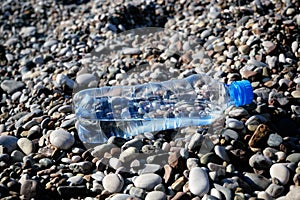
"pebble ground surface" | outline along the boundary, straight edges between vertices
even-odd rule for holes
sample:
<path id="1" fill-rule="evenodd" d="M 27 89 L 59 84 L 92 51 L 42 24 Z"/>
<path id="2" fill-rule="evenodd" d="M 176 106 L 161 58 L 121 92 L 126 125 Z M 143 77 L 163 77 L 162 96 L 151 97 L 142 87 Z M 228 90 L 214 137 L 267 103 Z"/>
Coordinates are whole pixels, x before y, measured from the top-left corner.
<path id="1" fill-rule="evenodd" d="M 0 199 L 96 199 L 127 200 L 131 199 L 162 200 L 166 199 L 179 200 L 191 199 L 216 200 L 300 200 L 300 194 L 300 35 L 300 5 L 298 0 L 241 0 L 237 1 L 183 0 L 104 1 L 72 0 L 8 0 L 0 2 L 0 170 Z M 225 83 L 243 79 L 250 81 L 254 90 L 254 101 L 249 105 L 241 107 L 230 106 L 224 112 L 224 119 L 206 127 L 188 127 L 178 130 L 169 130 L 156 133 L 146 133 L 127 139 L 112 137 L 105 143 L 88 148 L 78 137 L 72 101 L 73 93 L 77 86 L 84 87 L 136 84 L 165 78 L 170 75 L 181 78 L 201 71 Z M 140 27 L 159 27 L 182 34 L 195 40 L 198 45 L 202 46 L 209 59 L 196 52 L 188 40 L 180 40 L 180 36 L 166 38 L 168 45 L 161 44 L 154 48 L 147 48 L 147 39 L 144 47 L 125 49 L 123 54 L 115 57 L 108 56 L 99 61 L 94 55 L 102 51 L 109 40 L 119 33 Z M 175 54 L 169 46 L 184 50 L 182 55 Z M 139 71 L 139 65 L 149 62 L 149 67 Z"/>

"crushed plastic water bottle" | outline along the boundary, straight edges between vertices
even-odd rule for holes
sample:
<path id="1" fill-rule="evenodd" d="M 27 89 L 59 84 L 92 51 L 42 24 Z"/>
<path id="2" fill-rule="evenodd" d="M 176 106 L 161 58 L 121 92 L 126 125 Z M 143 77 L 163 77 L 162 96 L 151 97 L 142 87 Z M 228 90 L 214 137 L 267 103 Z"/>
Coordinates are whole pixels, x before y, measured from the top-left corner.
<path id="1" fill-rule="evenodd" d="M 179 79 L 162 82 L 154 82 L 145 84 L 130 86 L 116 86 L 86 89 L 76 93 L 73 99 L 76 116 L 78 120 L 77 128 L 80 139 L 85 143 L 105 143 L 109 137 L 116 136 L 126 138 L 147 132 L 152 132 L 183 127 L 207 125 L 211 123 L 222 114 L 226 107 L 230 105 L 240 106 L 250 104 L 253 99 L 253 93 L 251 85 L 249 81 L 245 80 L 233 82 L 229 86 L 217 81 L 205 74 L 195 74 L 183 79 Z"/>

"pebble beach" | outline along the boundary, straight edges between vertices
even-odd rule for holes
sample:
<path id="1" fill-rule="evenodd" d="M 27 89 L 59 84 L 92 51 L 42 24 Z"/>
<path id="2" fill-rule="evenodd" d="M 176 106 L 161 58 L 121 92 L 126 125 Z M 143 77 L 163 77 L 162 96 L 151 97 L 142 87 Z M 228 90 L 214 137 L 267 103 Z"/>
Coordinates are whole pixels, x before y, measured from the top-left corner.
<path id="1" fill-rule="evenodd" d="M 41 199 L 46 200 L 72 199 L 133 200 L 300 200 L 300 2 L 296 0 L 219 0 L 215 1 L 203 0 L 144 0 L 138 1 L 118 0 L 112 1 L 94 0 L 4 0 L 0 4 L 0 199 L 11 200 Z M 132 85 L 175 79 L 181 79 L 198 73 L 204 73 L 216 80 L 225 84 L 240 80 L 250 80 L 254 94 L 253 103 L 243 106 L 227 106 L 221 118 L 206 126 L 188 127 L 145 133 L 127 138 L 112 136 L 103 143 L 88 145 L 78 135 L 78 122 L 74 110 L 73 95 L 80 90 L 94 87 Z"/>

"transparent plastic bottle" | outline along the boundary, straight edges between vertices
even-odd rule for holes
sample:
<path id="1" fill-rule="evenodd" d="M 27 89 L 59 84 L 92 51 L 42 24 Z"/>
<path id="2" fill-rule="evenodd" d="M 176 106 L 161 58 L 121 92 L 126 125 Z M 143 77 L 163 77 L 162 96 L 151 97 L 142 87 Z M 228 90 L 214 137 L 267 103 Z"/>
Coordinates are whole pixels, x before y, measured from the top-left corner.
<path id="1" fill-rule="evenodd" d="M 142 133 L 172 129 L 190 126 L 199 126 L 209 124 L 218 117 L 221 116 L 226 107 L 230 105 L 240 106 L 250 104 L 253 99 L 253 92 L 250 82 L 246 80 L 232 82 L 229 86 L 217 81 L 205 74 L 195 74 L 183 79 L 179 79 L 162 82 L 154 82 L 145 84 L 129 86 L 116 86 L 86 89 L 80 91 L 74 95 L 73 100 L 75 112 L 78 121 L 77 128 L 80 139 L 85 143 L 105 143 L 110 136 L 116 136 L 126 138 Z"/>

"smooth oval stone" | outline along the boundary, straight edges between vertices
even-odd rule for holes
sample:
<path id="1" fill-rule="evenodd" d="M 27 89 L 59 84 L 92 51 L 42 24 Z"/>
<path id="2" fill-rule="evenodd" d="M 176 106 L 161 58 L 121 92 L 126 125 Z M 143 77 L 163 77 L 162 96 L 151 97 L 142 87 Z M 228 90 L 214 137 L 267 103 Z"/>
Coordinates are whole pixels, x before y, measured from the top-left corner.
<path id="1" fill-rule="evenodd" d="M 189 176 L 189 188 L 190 190 L 194 195 L 203 196 L 203 195 L 208 193 L 210 188 L 209 183 L 209 179 L 207 174 L 202 168 L 198 167 L 195 167 L 191 169 Z M 199 181 L 200 180 L 202 181 Z"/>
<path id="2" fill-rule="evenodd" d="M 270 134 L 268 138 L 267 143 L 270 147 L 278 147 L 283 141 L 283 139 L 280 135 L 276 134 Z"/>
<path id="3" fill-rule="evenodd" d="M 246 116 L 248 115 L 248 111 L 245 109 L 240 107 L 235 109 L 234 109 L 230 111 L 228 112 L 230 113 L 228 113 L 230 117 L 237 117 Z"/>
<path id="4" fill-rule="evenodd" d="M 50 143 L 54 146 L 61 149 L 66 150 L 67 150 L 75 143 L 75 139 L 73 135 L 65 130 L 59 129 L 60 130 L 56 130 L 52 132 L 51 131 L 50 138 Z"/>
<path id="5" fill-rule="evenodd" d="M 196 150 L 197 147 L 198 149 L 201 145 L 203 140 L 203 135 L 199 134 L 200 133 L 195 133 L 192 137 L 188 145 L 188 149 L 191 151 Z"/>
<path id="6" fill-rule="evenodd" d="M 31 199 L 35 197 L 36 195 L 38 184 L 38 182 L 34 180 L 25 180 L 21 185 L 20 194 L 26 199 Z"/>
<path id="7" fill-rule="evenodd" d="M 23 82 L 12 80 L 5 80 L 1 83 L 0 87 L 1 87 L 3 91 L 8 92 L 6 93 L 11 94 L 22 89 L 25 85 Z"/>
<path id="8" fill-rule="evenodd" d="M 244 179 L 254 190 L 264 190 L 270 185 L 271 181 L 263 176 L 258 174 L 253 173 L 249 173 L 247 172 L 243 175 L 245 176 Z"/>
<path id="9" fill-rule="evenodd" d="M 226 136 L 234 140 L 237 140 L 239 138 L 239 134 L 235 131 L 230 129 L 225 129 L 222 131 L 222 135 L 225 136 Z"/>
<path id="10" fill-rule="evenodd" d="M 6 148 L 7 152 L 10 153 L 16 149 L 17 148 L 17 144 L 18 138 L 13 136 L 8 136 L 2 135 L 4 136 L 0 136 L 0 145 L 1 145 Z"/>
<path id="11" fill-rule="evenodd" d="M 145 200 L 166 200 L 167 198 L 166 194 L 164 192 L 160 191 L 152 191 L 150 192 L 149 192 L 145 198 Z"/>
<path id="12" fill-rule="evenodd" d="M 231 161 L 230 160 L 228 155 L 226 151 L 226 148 L 224 146 L 216 145 L 214 148 L 214 150 L 217 156 L 218 156 L 223 160 L 227 162 Z"/>
<path id="13" fill-rule="evenodd" d="M 82 176 L 75 176 L 71 177 L 67 179 L 67 184 L 68 182 L 70 186 L 80 185 L 83 181 L 84 180 Z"/>
<path id="14" fill-rule="evenodd" d="M 85 85 L 93 81 L 97 80 L 97 78 L 92 74 L 81 74 L 76 77 L 76 82 L 80 85 Z"/>
<path id="15" fill-rule="evenodd" d="M 20 138 L 17 142 L 17 143 L 19 147 L 23 152 L 24 153 L 27 155 L 31 154 L 32 152 L 33 154 L 34 148 L 34 143 L 30 140 L 26 138 Z"/>
<path id="16" fill-rule="evenodd" d="M 227 120 L 226 118 L 226 126 L 227 128 L 238 129 L 243 129 L 244 127 L 244 126 L 243 122 L 240 121 L 236 119 L 232 118 L 228 118 Z"/>
<path id="17" fill-rule="evenodd" d="M 249 161 L 249 165 L 254 168 L 259 170 L 264 169 L 265 169 L 265 170 L 270 168 L 272 164 L 273 164 L 271 159 L 269 157 L 265 156 L 259 152 L 250 157 Z"/>
<path id="18" fill-rule="evenodd" d="M 140 175 L 134 180 L 134 184 L 135 186 L 143 189 L 150 190 L 154 188 L 154 187 L 162 182 L 162 178 L 158 175 L 153 173 L 148 173 L 150 174 L 144 174 Z"/>
<path id="19" fill-rule="evenodd" d="M 122 189 L 124 185 L 124 180 L 122 176 L 118 174 L 109 174 L 105 176 L 102 181 L 104 189 L 110 192 L 111 193 L 120 192 Z"/>
<path id="20" fill-rule="evenodd" d="M 286 161 L 297 163 L 300 161 L 300 153 L 294 153 L 290 154 L 288 157 L 287 155 Z"/>
<path id="21" fill-rule="evenodd" d="M 289 170 L 285 165 L 280 163 L 275 163 L 277 164 L 273 164 L 270 169 L 270 174 L 272 178 L 275 178 L 280 181 L 280 183 L 284 185 L 288 182 L 290 178 L 290 174 Z"/>

